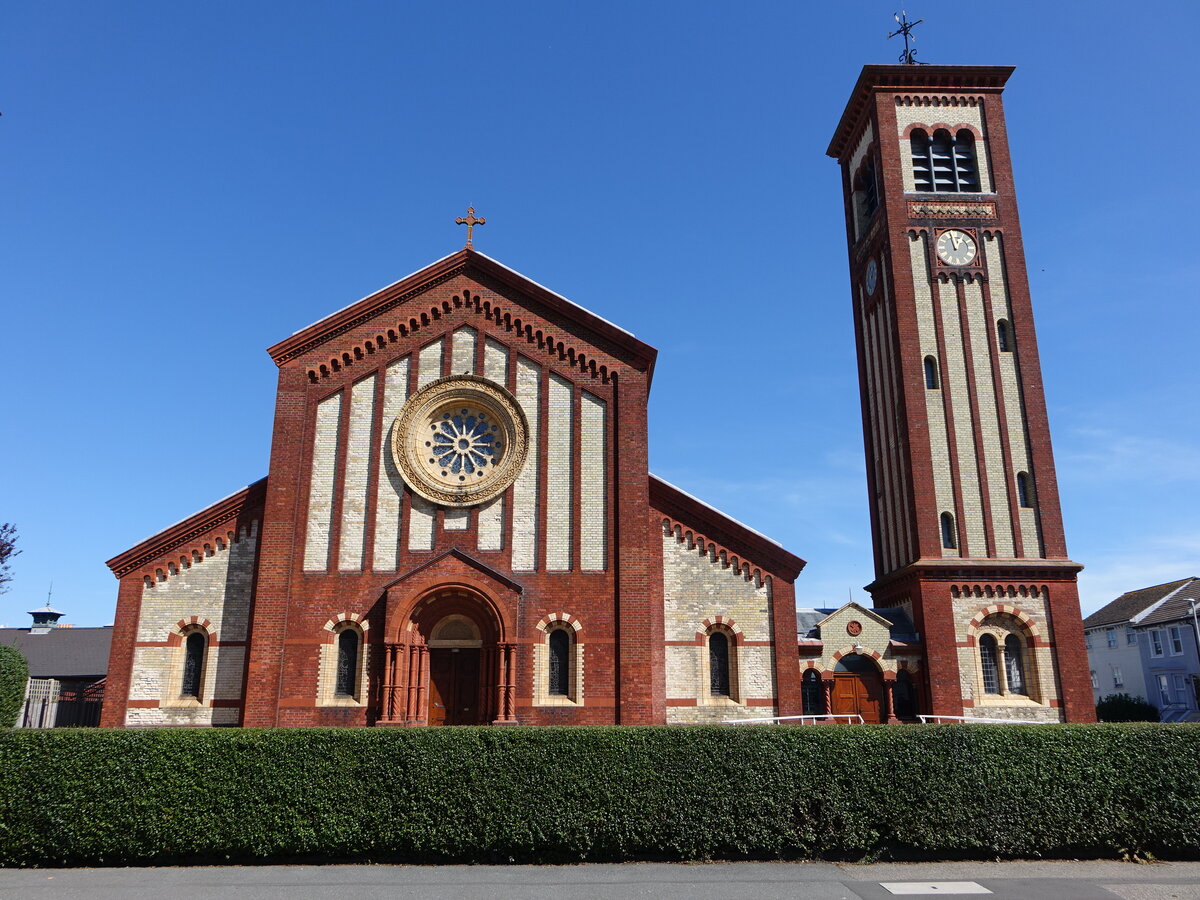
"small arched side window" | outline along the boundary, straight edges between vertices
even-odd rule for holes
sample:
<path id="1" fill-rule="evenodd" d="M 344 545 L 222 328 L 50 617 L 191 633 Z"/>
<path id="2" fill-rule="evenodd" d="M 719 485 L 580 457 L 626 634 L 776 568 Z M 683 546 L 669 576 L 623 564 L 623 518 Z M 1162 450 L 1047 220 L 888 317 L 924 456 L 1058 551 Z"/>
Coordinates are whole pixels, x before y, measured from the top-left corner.
<path id="1" fill-rule="evenodd" d="M 926 356 L 924 360 L 924 370 L 925 386 L 927 390 L 935 390 L 939 388 L 939 381 L 937 361 L 933 356 Z"/>
<path id="2" fill-rule="evenodd" d="M 204 658 L 207 642 L 206 636 L 203 632 L 194 630 L 187 635 L 184 645 L 184 663 L 181 690 L 182 697 L 200 698 Z"/>
<path id="3" fill-rule="evenodd" d="M 947 129 L 939 129 L 931 136 L 923 129 L 915 129 L 910 136 L 910 146 L 912 158 L 914 182 L 917 191 L 947 193 L 975 193 L 981 191 L 974 136 L 968 129 L 961 129 L 953 136 Z"/>
<path id="4" fill-rule="evenodd" d="M 804 715 L 826 715 L 825 691 L 818 672 L 814 669 L 807 669 L 804 674 L 802 680 L 802 711 Z"/>
<path id="5" fill-rule="evenodd" d="M 1016 634 L 1010 634 L 1005 638 L 1004 649 L 1005 669 L 1008 691 L 1014 694 L 1027 695 L 1028 691 L 1026 685 L 1022 641 Z"/>
<path id="6" fill-rule="evenodd" d="M 335 694 L 344 697 L 356 697 L 358 692 L 358 678 L 360 647 L 360 638 L 358 632 L 352 627 L 345 627 L 338 635 L 337 667 L 336 671 Z"/>
<path id="7" fill-rule="evenodd" d="M 710 692 L 713 696 L 726 697 L 730 696 L 729 642 L 727 635 L 720 631 L 714 631 L 709 636 L 708 642 L 710 679 Z"/>
<path id="8" fill-rule="evenodd" d="M 943 548 L 948 549 L 956 549 L 957 545 L 957 539 L 953 515 L 948 512 L 943 512 L 940 517 L 941 535 Z"/>
<path id="9" fill-rule="evenodd" d="M 566 629 L 558 628 L 550 632 L 548 641 L 549 655 L 548 678 L 548 691 L 551 696 L 569 696 L 570 654 L 570 645 L 571 639 Z"/>
<path id="10" fill-rule="evenodd" d="M 991 634 L 983 634 L 979 640 L 979 649 L 984 691 L 989 694 L 1001 694 L 998 665 L 998 648 L 996 638 Z"/>
<path id="11" fill-rule="evenodd" d="M 1013 338 L 1010 323 L 1004 319 L 1000 319 L 997 323 L 997 339 L 998 349 L 1002 352 L 1011 352 L 1013 349 Z"/>
<path id="12" fill-rule="evenodd" d="M 1017 475 L 1017 489 L 1019 506 L 1023 508 L 1032 508 L 1034 505 L 1032 487 L 1028 473 L 1020 471 Z"/>

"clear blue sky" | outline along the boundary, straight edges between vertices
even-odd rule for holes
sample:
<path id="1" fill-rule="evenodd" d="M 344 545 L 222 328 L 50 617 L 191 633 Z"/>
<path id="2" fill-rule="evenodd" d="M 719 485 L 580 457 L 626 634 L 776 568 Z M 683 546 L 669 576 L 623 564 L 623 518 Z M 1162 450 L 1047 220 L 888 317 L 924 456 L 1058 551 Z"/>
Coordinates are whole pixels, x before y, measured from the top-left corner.
<path id="1" fill-rule="evenodd" d="M 79 625 L 111 622 L 117 587 L 103 560 L 267 473 L 276 371 L 264 347 L 461 246 L 453 219 L 472 203 L 489 224 L 477 232 L 477 248 L 635 333 L 660 351 L 651 405 L 651 469 L 779 541 L 810 562 L 796 586 L 802 605 L 838 605 L 873 577 L 839 172 L 823 152 L 862 64 L 895 62 L 891 3 L 867 2 L 160 3 L 10 3 L 0 27 L 0 299 L 0 357 L 7 371 L 0 450 L 0 517 L 21 529 L 12 590 L 0 598 L 0 624 L 24 625 L 54 579 L 54 603 Z M 1184 213 L 1198 208 L 1195 4 L 975 3 L 917 5 L 919 59 L 940 64 L 1016 64 L 1005 101 L 1071 556 L 1087 566 L 1081 582 L 1085 613 L 1127 590 L 1200 573 L 1200 419 L 1197 415 L 1197 236 Z M 768 428 L 785 450 L 764 463 L 750 438 Z"/>

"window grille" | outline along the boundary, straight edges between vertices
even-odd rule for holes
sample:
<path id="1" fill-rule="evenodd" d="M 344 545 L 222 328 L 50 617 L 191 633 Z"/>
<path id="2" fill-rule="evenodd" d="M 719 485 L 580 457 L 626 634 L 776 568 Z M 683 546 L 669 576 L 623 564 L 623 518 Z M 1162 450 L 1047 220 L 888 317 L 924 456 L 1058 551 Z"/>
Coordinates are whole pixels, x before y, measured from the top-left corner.
<path id="1" fill-rule="evenodd" d="M 938 389 L 939 385 L 937 362 L 933 356 L 927 356 L 924 360 L 924 367 L 925 385 L 926 389 L 933 390 Z"/>
<path id="2" fill-rule="evenodd" d="M 1006 637 L 1004 649 L 1006 672 L 1009 693 L 1024 695 L 1028 693 L 1025 678 L 1022 641 L 1017 635 L 1010 634 Z"/>
<path id="3" fill-rule="evenodd" d="M 824 686 L 821 681 L 819 673 L 814 669 L 807 669 L 802 680 L 802 710 L 804 715 L 826 715 Z"/>
<path id="4" fill-rule="evenodd" d="M 185 656 L 181 692 L 181 696 L 198 698 L 200 694 L 202 669 L 206 639 L 204 633 L 197 631 L 191 631 L 185 641 Z"/>
<path id="5" fill-rule="evenodd" d="M 559 628 L 550 633 L 548 642 L 549 648 L 549 682 L 548 687 L 550 695 L 569 696 L 569 660 L 570 638 L 565 629 Z"/>
<path id="6" fill-rule="evenodd" d="M 931 137 L 923 128 L 912 131 L 910 141 L 915 187 L 917 191 L 947 193 L 980 192 L 980 186 L 974 136 L 968 129 L 962 129 L 952 136 L 946 129 L 938 129 Z"/>
<path id="7" fill-rule="evenodd" d="M 955 549 L 957 545 L 954 523 L 954 517 L 948 512 L 943 512 L 940 517 L 941 525 L 942 547 L 948 549 Z"/>
<path id="8" fill-rule="evenodd" d="M 1171 626 L 1169 630 L 1171 645 L 1171 651 L 1173 655 L 1181 655 L 1183 651 L 1182 633 L 1180 627 L 1176 626 Z"/>
<path id="9" fill-rule="evenodd" d="M 730 696 L 729 652 L 728 639 L 723 632 L 713 632 L 709 638 L 710 693 L 714 696 Z"/>
<path id="10" fill-rule="evenodd" d="M 996 638 L 990 634 L 983 634 L 979 642 L 979 648 L 983 679 L 984 691 L 989 694 L 1000 694 L 998 663 L 997 659 L 998 653 Z"/>
<path id="11" fill-rule="evenodd" d="M 355 696 L 357 692 L 357 675 L 359 651 L 359 636 L 353 628 L 346 627 L 339 634 L 335 693 L 340 696 Z"/>
<path id="12" fill-rule="evenodd" d="M 1163 647 L 1162 634 L 1161 630 L 1155 629 L 1149 632 L 1151 647 L 1151 654 L 1155 657 L 1160 657 L 1164 655 Z"/>

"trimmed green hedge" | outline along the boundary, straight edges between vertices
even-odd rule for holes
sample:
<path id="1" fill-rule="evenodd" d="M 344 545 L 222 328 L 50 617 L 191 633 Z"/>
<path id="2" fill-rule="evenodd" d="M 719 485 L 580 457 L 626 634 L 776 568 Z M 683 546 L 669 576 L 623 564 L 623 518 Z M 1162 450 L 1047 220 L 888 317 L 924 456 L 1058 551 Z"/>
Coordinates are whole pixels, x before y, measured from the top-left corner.
<path id="1" fill-rule="evenodd" d="M 302 859 L 444 862 L 555 862 L 584 860 L 839 857 L 962 858 L 1148 855 L 1169 858 L 1200 858 L 1200 727 L 1172 725 L 1021 726 L 954 725 L 944 726 L 613 728 L 527 728 L 15 731 L 0 735 L 0 865 L 70 865 Z"/>
<path id="2" fill-rule="evenodd" d="M 0 728 L 12 728 L 15 724 L 23 704 L 29 676 L 27 661 L 22 653 L 13 647 L 5 645 L 0 647 Z"/>

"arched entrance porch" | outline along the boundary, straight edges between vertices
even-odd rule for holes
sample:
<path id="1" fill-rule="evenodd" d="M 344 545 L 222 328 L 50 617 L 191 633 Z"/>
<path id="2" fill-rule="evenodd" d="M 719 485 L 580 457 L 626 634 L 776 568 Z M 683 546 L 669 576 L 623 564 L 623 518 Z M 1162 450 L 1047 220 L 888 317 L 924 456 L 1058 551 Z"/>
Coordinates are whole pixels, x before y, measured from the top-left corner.
<path id="1" fill-rule="evenodd" d="M 839 658 L 835 666 L 829 699 L 829 713 L 836 715 L 860 715 L 865 723 L 882 723 L 888 721 L 888 712 L 884 695 L 884 681 L 882 672 L 871 657 L 856 652 Z"/>
<path id="2" fill-rule="evenodd" d="M 505 639 L 503 624 L 491 600 L 468 586 L 444 585 L 427 592 L 414 603 L 403 624 L 389 631 L 386 646 L 380 724 L 401 725 L 466 725 L 515 723 L 515 645 Z"/>

